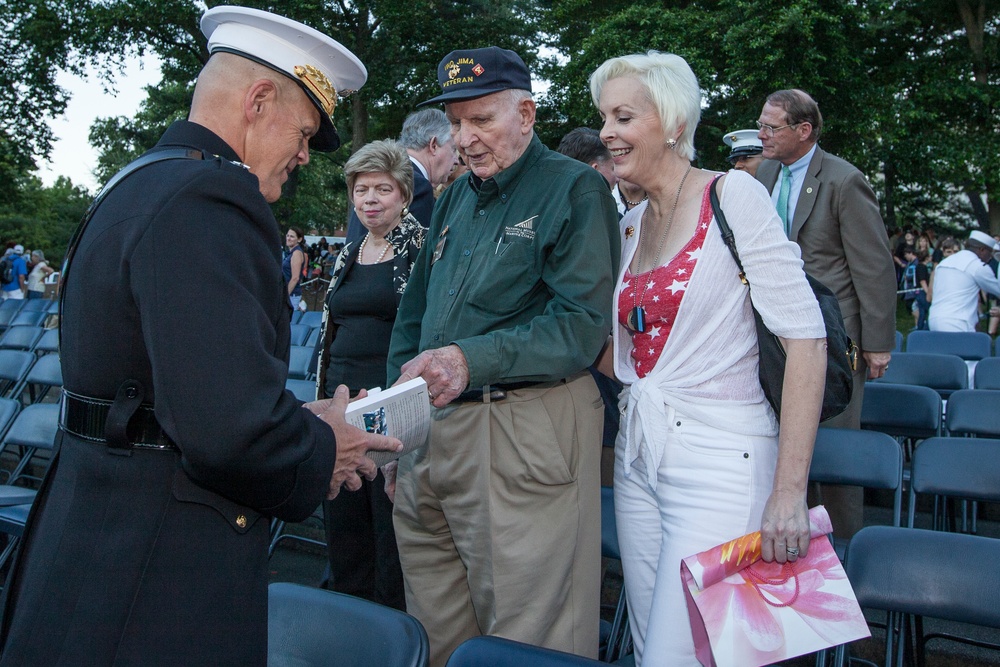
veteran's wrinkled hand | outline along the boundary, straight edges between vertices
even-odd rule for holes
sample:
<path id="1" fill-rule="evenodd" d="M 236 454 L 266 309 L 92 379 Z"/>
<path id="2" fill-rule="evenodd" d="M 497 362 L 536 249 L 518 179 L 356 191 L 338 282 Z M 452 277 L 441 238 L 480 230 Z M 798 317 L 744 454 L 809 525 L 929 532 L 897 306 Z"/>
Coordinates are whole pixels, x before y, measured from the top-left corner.
<path id="1" fill-rule="evenodd" d="M 467 362 L 461 349 L 454 344 L 445 347 L 425 351 L 402 366 L 400 377 L 396 384 L 418 377 L 423 377 L 427 384 L 429 396 L 433 405 L 438 408 L 443 408 L 467 389 L 470 377 Z"/>

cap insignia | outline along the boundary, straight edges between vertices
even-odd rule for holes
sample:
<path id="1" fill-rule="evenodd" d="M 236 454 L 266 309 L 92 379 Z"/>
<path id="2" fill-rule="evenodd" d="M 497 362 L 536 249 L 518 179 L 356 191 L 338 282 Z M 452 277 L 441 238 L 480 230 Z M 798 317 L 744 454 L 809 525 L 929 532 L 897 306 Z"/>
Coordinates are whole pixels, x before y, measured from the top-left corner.
<path id="1" fill-rule="evenodd" d="M 485 71 L 485 70 L 481 64 L 477 64 L 472 68 L 472 72 L 477 76 L 481 76 Z"/>
<path id="2" fill-rule="evenodd" d="M 449 61 L 445 66 L 444 69 L 447 70 L 449 79 L 453 79 L 457 77 L 460 73 L 460 66 L 453 61 Z"/>
<path id="3" fill-rule="evenodd" d="M 317 98 L 327 115 L 332 117 L 336 104 L 336 89 L 325 74 L 313 65 L 297 65 L 293 67 L 295 74 Z"/>

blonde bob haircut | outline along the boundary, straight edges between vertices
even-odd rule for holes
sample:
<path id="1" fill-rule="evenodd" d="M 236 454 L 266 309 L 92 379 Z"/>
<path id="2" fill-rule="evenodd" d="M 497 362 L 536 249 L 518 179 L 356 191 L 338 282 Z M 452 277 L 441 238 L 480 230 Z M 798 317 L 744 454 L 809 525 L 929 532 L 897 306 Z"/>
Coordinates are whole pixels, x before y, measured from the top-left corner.
<path id="1" fill-rule="evenodd" d="M 344 167 L 349 198 L 352 203 L 355 183 L 359 175 L 370 173 L 386 173 L 397 183 L 407 207 L 412 202 L 413 192 L 413 167 L 407 152 L 399 142 L 391 140 L 380 140 L 367 143 L 350 157 Z"/>
<path id="2" fill-rule="evenodd" d="M 590 76 L 590 87 L 594 105 L 598 106 L 603 85 L 614 78 L 632 77 L 638 80 L 646 90 L 649 101 L 654 105 L 666 136 L 673 137 L 679 128 L 683 128 L 674 150 L 689 161 L 694 159 L 694 135 L 701 113 L 701 92 L 697 78 L 684 59 L 677 55 L 650 50 L 645 54 L 634 54 L 608 59 Z"/>

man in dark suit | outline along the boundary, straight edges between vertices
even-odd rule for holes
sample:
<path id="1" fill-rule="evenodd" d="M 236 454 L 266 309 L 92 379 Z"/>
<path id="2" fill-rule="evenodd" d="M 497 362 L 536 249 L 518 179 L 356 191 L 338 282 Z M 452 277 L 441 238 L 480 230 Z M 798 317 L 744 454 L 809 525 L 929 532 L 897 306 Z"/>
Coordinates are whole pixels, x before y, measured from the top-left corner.
<path id="1" fill-rule="evenodd" d="M 280 267 L 280 230 L 270 209 L 292 169 L 308 161 L 309 147 L 330 151 L 340 144 L 331 120 L 336 88 L 357 89 L 366 79 L 365 67 L 337 42 L 305 26 L 265 12 L 220 5 L 201 19 L 211 56 L 197 81 L 189 119 L 172 124 L 155 148 L 127 168 L 74 237 L 63 282 L 61 349 L 64 382 L 57 453 L 26 526 L 20 555 L 5 586 L 1 665 L 266 665 L 269 517 L 300 521 L 343 485 L 360 488 L 359 473 L 373 479 L 376 470 L 367 449 L 399 449 L 398 441 L 365 433 L 344 423 L 348 388 L 340 386 L 335 399 L 303 405 L 284 389 L 288 368 L 291 312 Z"/>
<path id="2" fill-rule="evenodd" d="M 407 208 L 424 228 L 429 226 L 435 200 L 434 189 L 446 183 L 453 169 L 458 163 L 458 153 L 450 132 L 450 124 L 442 111 L 438 109 L 427 109 L 410 114 L 405 120 L 399 141 L 407 151 L 414 166 L 413 200 Z M 358 242 L 366 231 L 351 206 L 348 223 L 347 242 Z"/>
<path id="3" fill-rule="evenodd" d="M 822 150 L 817 144 L 823 120 L 816 102 L 802 90 L 782 90 L 769 95 L 757 122 L 765 160 L 755 175 L 768 189 L 791 240 L 799 244 L 806 271 L 836 293 L 848 333 L 860 349 L 851 403 L 843 414 L 822 424 L 830 427 L 859 428 L 865 377 L 878 378 L 885 374 L 895 342 L 895 275 L 887 236 L 874 193 L 861 171 L 846 161 Z M 850 537 L 862 526 L 863 494 L 861 488 L 824 486 L 819 490 L 831 516 L 836 536 Z"/>

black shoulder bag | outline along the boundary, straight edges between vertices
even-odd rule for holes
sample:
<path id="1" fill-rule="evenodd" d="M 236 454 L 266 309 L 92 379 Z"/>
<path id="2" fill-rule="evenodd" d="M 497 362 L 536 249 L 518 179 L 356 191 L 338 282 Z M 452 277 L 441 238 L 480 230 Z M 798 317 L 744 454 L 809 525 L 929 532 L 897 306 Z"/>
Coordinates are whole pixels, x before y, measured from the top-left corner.
<path id="1" fill-rule="evenodd" d="M 824 421 L 840 414 L 846 409 L 851 399 L 853 387 L 853 373 L 856 368 L 857 347 L 847 334 L 837 298 L 829 289 L 807 273 L 806 278 L 819 304 L 827 334 L 827 365 L 824 395 L 820 421 Z M 780 341 L 765 325 L 757 309 L 753 306 L 753 312 L 758 340 L 759 356 L 759 380 L 765 395 L 779 420 L 786 360 L 785 351 Z M 710 200 L 723 240 L 731 253 L 739 270 L 740 280 L 750 288 L 735 243 L 734 236 L 723 214 L 716 190 L 718 176 L 711 185 Z"/>

